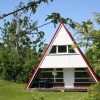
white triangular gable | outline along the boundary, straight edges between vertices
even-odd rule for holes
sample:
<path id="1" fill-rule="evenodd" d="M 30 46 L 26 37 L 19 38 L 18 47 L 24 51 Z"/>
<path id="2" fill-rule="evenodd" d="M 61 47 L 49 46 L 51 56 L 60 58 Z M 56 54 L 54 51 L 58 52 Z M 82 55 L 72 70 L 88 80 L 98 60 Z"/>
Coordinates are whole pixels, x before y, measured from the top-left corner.
<path id="1" fill-rule="evenodd" d="M 62 24 L 57 32 L 56 36 L 52 44 L 53 45 L 67 45 L 70 44 L 68 45 L 73 44 L 73 42 L 69 36 L 63 25 Z"/>
<path id="2" fill-rule="evenodd" d="M 69 35 L 68 31 L 67 31 L 63 25 L 62 23 L 55 34 L 55 37 L 53 38 L 49 47 L 42 61 L 41 60 L 40 68 L 77 68 L 84 67 L 88 67 L 86 63 L 83 59 L 76 47 L 74 46 L 75 44 L 74 42 Z M 51 49 L 53 45 L 58 45 L 56 46 L 61 45 L 73 45 L 74 47 L 74 49 L 76 53 L 72 54 L 51 54 L 53 55 L 49 54 L 50 50 Z"/>

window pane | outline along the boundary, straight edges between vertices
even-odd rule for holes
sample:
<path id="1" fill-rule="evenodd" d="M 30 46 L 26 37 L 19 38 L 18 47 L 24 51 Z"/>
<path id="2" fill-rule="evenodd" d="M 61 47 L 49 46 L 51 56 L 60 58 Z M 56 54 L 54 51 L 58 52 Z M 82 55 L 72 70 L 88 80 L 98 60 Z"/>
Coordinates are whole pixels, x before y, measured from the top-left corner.
<path id="1" fill-rule="evenodd" d="M 75 68 L 75 71 L 86 71 L 86 68 Z"/>
<path id="2" fill-rule="evenodd" d="M 63 82 L 63 79 L 57 79 L 54 81 L 59 82 Z"/>
<path id="3" fill-rule="evenodd" d="M 91 79 L 75 79 L 75 82 L 91 82 Z"/>
<path id="4" fill-rule="evenodd" d="M 58 53 L 63 53 L 67 52 L 67 47 L 65 46 L 58 46 Z"/>
<path id="5" fill-rule="evenodd" d="M 56 46 L 53 46 L 50 52 L 51 53 L 56 53 Z"/>
<path id="6" fill-rule="evenodd" d="M 57 72 L 56 78 L 63 78 L 63 72 Z"/>
<path id="7" fill-rule="evenodd" d="M 86 78 L 87 77 L 88 79 L 89 76 L 87 72 L 75 72 L 75 78 Z"/>
<path id="8" fill-rule="evenodd" d="M 75 51 L 71 45 L 68 45 L 68 53 L 75 53 Z"/>
<path id="9" fill-rule="evenodd" d="M 43 72 L 42 74 L 42 78 L 54 78 L 54 75 L 53 77 L 52 72 Z"/>
<path id="10" fill-rule="evenodd" d="M 56 71 L 63 71 L 63 68 L 56 68 Z"/>
<path id="11" fill-rule="evenodd" d="M 53 68 L 44 68 L 43 71 L 53 71 Z"/>

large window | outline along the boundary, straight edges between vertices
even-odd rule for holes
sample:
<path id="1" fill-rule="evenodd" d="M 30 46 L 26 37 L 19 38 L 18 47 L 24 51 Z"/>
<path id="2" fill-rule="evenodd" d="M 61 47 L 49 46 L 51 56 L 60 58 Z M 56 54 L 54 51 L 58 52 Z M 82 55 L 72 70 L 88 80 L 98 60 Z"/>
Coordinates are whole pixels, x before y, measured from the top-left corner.
<path id="1" fill-rule="evenodd" d="M 48 79 L 55 83 L 63 83 L 63 69 L 61 68 L 54 69 L 50 68 L 46 68 L 42 69 L 42 70 L 39 77 L 40 80 L 47 80 Z"/>
<path id="2" fill-rule="evenodd" d="M 89 74 L 86 68 L 76 68 L 75 71 L 74 75 L 75 73 L 75 83 L 89 83 L 93 82 L 92 79 Z"/>
<path id="3" fill-rule="evenodd" d="M 64 53 L 65 54 L 72 53 L 76 53 L 72 45 L 62 45 L 58 46 L 53 46 L 50 51 L 50 54 L 60 54 Z"/>

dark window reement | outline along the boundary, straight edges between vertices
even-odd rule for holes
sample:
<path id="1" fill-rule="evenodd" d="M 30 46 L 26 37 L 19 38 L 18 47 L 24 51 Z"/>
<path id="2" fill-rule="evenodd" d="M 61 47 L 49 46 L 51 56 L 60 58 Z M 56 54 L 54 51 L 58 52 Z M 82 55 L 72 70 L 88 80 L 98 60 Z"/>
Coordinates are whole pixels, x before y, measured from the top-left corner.
<path id="1" fill-rule="evenodd" d="M 51 53 L 56 53 L 56 46 L 53 46 L 50 52 Z"/>
<path id="2" fill-rule="evenodd" d="M 67 47 L 65 46 L 58 46 L 58 53 L 66 53 L 67 51 Z"/>
<path id="3" fill-rule="evenodd" d="M 75 72 L 75 77 L 78 78 L 84 78 L 88 77 L 89 79 L 89 74 L 86 72 Z"/>
<path id="4" fill-rule="evenodd" d="M 75 49 L 74 51 L 73 46 L 69 45 L 68 46 L 68 53 L 75 53 Z"/>

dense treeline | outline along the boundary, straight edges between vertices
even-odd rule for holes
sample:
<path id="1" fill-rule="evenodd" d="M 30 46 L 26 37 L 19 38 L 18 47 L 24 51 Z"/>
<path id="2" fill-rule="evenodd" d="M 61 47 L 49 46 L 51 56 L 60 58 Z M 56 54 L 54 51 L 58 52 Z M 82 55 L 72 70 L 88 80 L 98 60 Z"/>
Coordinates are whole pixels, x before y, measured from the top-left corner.
<path id="1" fill-rule="evenodd" d="M 16 82 L 27 82 L 28 80 L 28 79 L 32 73 L 38 62 L 40 57 L 40 54 L 35 51 L 37 50 L 31 49 L 21 48 L 23 49 L 22 52 L 20 50 L 20 56 L 19 53 L 17 51 L 10 49 L 12 48 L 6 47 L 5 47 L 1 45 L 0 48 L 0 77 L 3 79 Z"/>

